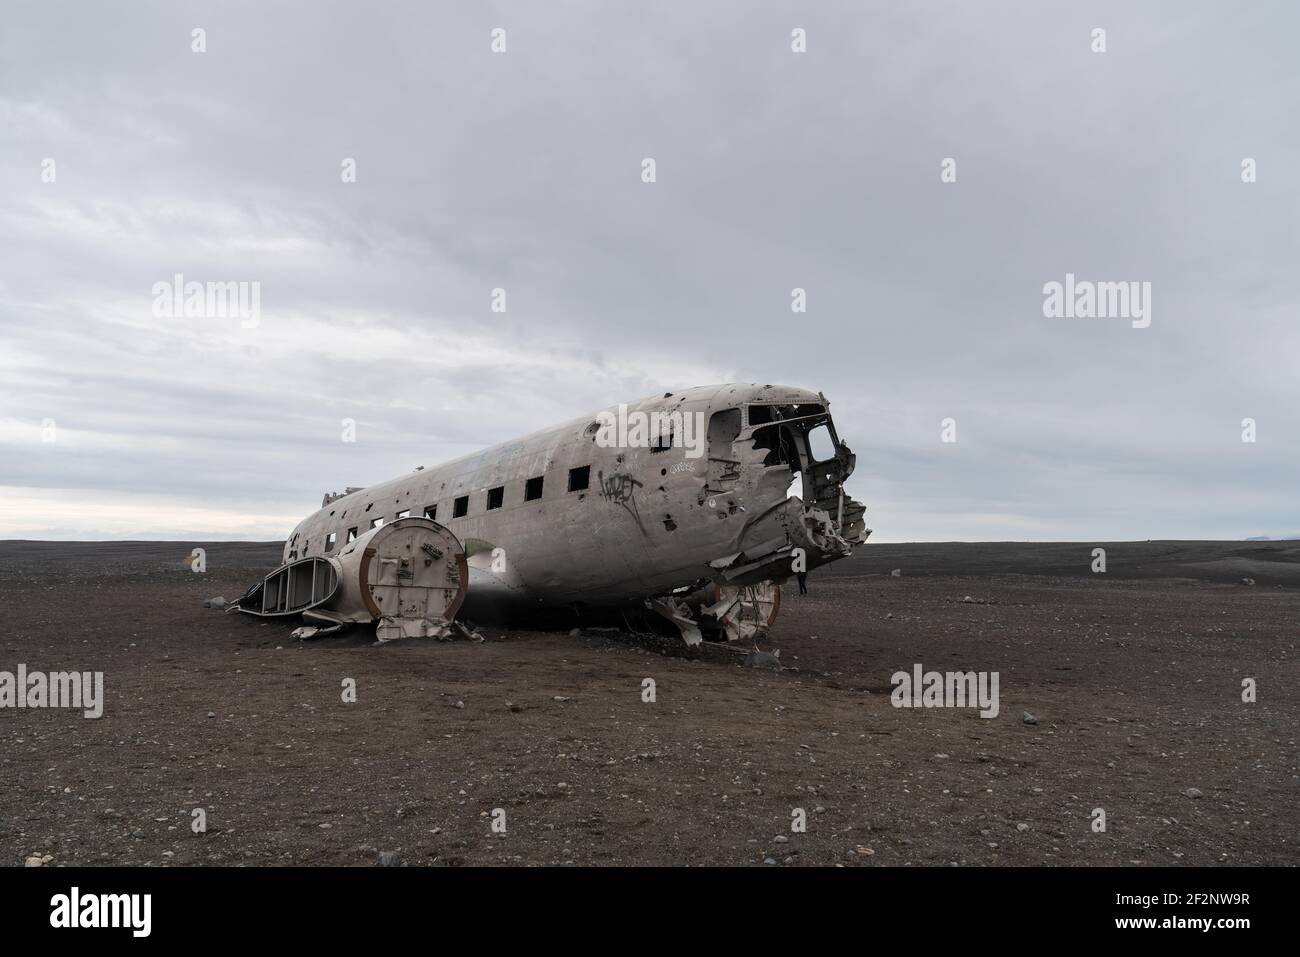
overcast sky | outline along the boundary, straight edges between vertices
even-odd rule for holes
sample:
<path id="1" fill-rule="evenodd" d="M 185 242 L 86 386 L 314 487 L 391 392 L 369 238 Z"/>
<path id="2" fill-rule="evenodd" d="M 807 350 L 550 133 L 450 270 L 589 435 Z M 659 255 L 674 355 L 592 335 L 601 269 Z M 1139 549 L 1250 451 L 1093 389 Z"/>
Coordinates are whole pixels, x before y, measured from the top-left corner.
<path id="1" fill-rule="evenodd" d="M 728 381 L 775 382 L 823 390 L 859 464 L 850 484 L 879 540 L 1232 538 L 1300 533 L 1300 9 L 1293 3 L 633 3 L 7 2 L 0 48 L 0 538 L 279 539 L 331 489 L 367 485 L 614 404 L 677 387 Z M 1070 273 L 1084 280 L 1150 282 L 1150 320 L 1045 317 L 1043 286 Z M 156 315 L 153 286 L 180 273 L 189 281 L 260 283 L 260 320 Z M 791 312 L 794 288 L 806 289 L 807 313 Z M 505 288 L 507 312 L 492 312 L 492 289 Z M 357 421 L 355 443 L 340 440 L 344 418 Z M 941 441 L 943 419 L 956 420 L 956 442 Z M 795 28 L 806 30 L 806 53 L 791 50 Z M 505 30 L 505 53 L 493 53 L 493 28 Z M 1244 418 L 1256 420 L 1256 442 L 1243 442 Z M 942 181 L 944 159 L 955 159 L 956 182 Z"/>

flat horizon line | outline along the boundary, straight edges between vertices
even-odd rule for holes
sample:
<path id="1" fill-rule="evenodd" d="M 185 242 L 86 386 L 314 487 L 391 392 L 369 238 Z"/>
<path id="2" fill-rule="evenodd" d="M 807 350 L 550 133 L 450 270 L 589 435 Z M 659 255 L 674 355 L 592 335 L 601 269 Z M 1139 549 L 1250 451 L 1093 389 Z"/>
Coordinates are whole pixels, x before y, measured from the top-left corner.
<path id="1" fill-rule="evenodd" d="M 1047 545 L 1052 544 L 1075 545 L 1173 543 L 1266 544 L 1281 544 L 1300 541 L 1300 536 L 1272 538 L 1156 538 L 1134 539 L 935 539 L 867 542 L 857 548 L 875 545 L 953 544 L 957 545 L 1028 544 Z M 191 544 L 197 542 L 220 544 L 281 545 L 288 539 L 230 539 L 195 536 L 190 538 L 154 539 L 125 538 L 121 539 L 0 538 L 0 544 Z"/>

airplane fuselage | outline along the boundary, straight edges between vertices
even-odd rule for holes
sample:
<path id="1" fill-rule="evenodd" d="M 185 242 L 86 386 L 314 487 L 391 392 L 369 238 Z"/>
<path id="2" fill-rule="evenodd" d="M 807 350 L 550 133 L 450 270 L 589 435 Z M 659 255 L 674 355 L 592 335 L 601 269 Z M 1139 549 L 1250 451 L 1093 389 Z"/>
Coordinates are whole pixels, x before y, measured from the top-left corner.
<path id="1" fill-rule="evenodd" d="M 407 516 L 428 517 L 450 529 L 465 547 L 471 577 L 466 614 L 504 603 L 579 609 L 641 604 L 647 597 L 678 593 L 724 575 L 748 582 L 789 577 L 791 549 L 803 547 L 809 568 L 845 555 L 865 538 L 860 505 L 844 496 L 842 484 L 853 468 L 853 454 L 836 438 L 825 399 L 817 393 L 779 386 L 736 384 L 695 388 L 616 407 L 335 498 L 299 524 L 285 544 L 284 561 L 332 554 L 374 525 Z M 824 424 L 833 452 L 820 462 L 814 458 L 808 433 Z M 803 499 L 787 495 L 796 472 L 803 476 Z M 809 512 L 823 516 L 821 527 L 808 536 Z"/>

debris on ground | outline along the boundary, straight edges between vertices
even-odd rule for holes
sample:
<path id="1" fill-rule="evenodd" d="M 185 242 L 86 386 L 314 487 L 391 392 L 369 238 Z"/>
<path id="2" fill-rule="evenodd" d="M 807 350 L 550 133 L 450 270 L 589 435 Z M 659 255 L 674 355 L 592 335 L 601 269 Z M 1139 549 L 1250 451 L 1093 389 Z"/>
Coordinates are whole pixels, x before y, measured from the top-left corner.
<path id="1" fill-rule="evenodd" d="M 760 651 L 756 646 L 753 651 L 744 658 L 744 664 L 749 667 L 766 669 L 776 671 L 782 671 L 782 666 L 779 656 L 781 652 L 768 653 Z"/>

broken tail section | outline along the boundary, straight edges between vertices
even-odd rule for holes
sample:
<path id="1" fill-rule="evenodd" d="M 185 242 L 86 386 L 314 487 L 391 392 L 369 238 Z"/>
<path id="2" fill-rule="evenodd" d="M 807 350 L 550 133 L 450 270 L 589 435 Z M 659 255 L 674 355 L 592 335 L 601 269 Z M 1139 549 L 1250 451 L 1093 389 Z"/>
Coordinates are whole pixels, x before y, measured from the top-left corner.
<path id="1" fill-rule="evenodd" d="M 333 631 L 350 624 L 377 622 L 376 633 L 380 642 L 402 637 L 449 637 L 454 619 L 465 599 L 469 581 L 466 555 L 458 539 L 446 528 L 427 518 L 404 518 L 370 530 L 346 546 L 337 556 L 299 559 L 280 567 L 254 586 L 234 604 L 240 612 L 265 617 L 301 614 L 307 620 L 325 625 L 299 633 L 303 638 Z"/>

